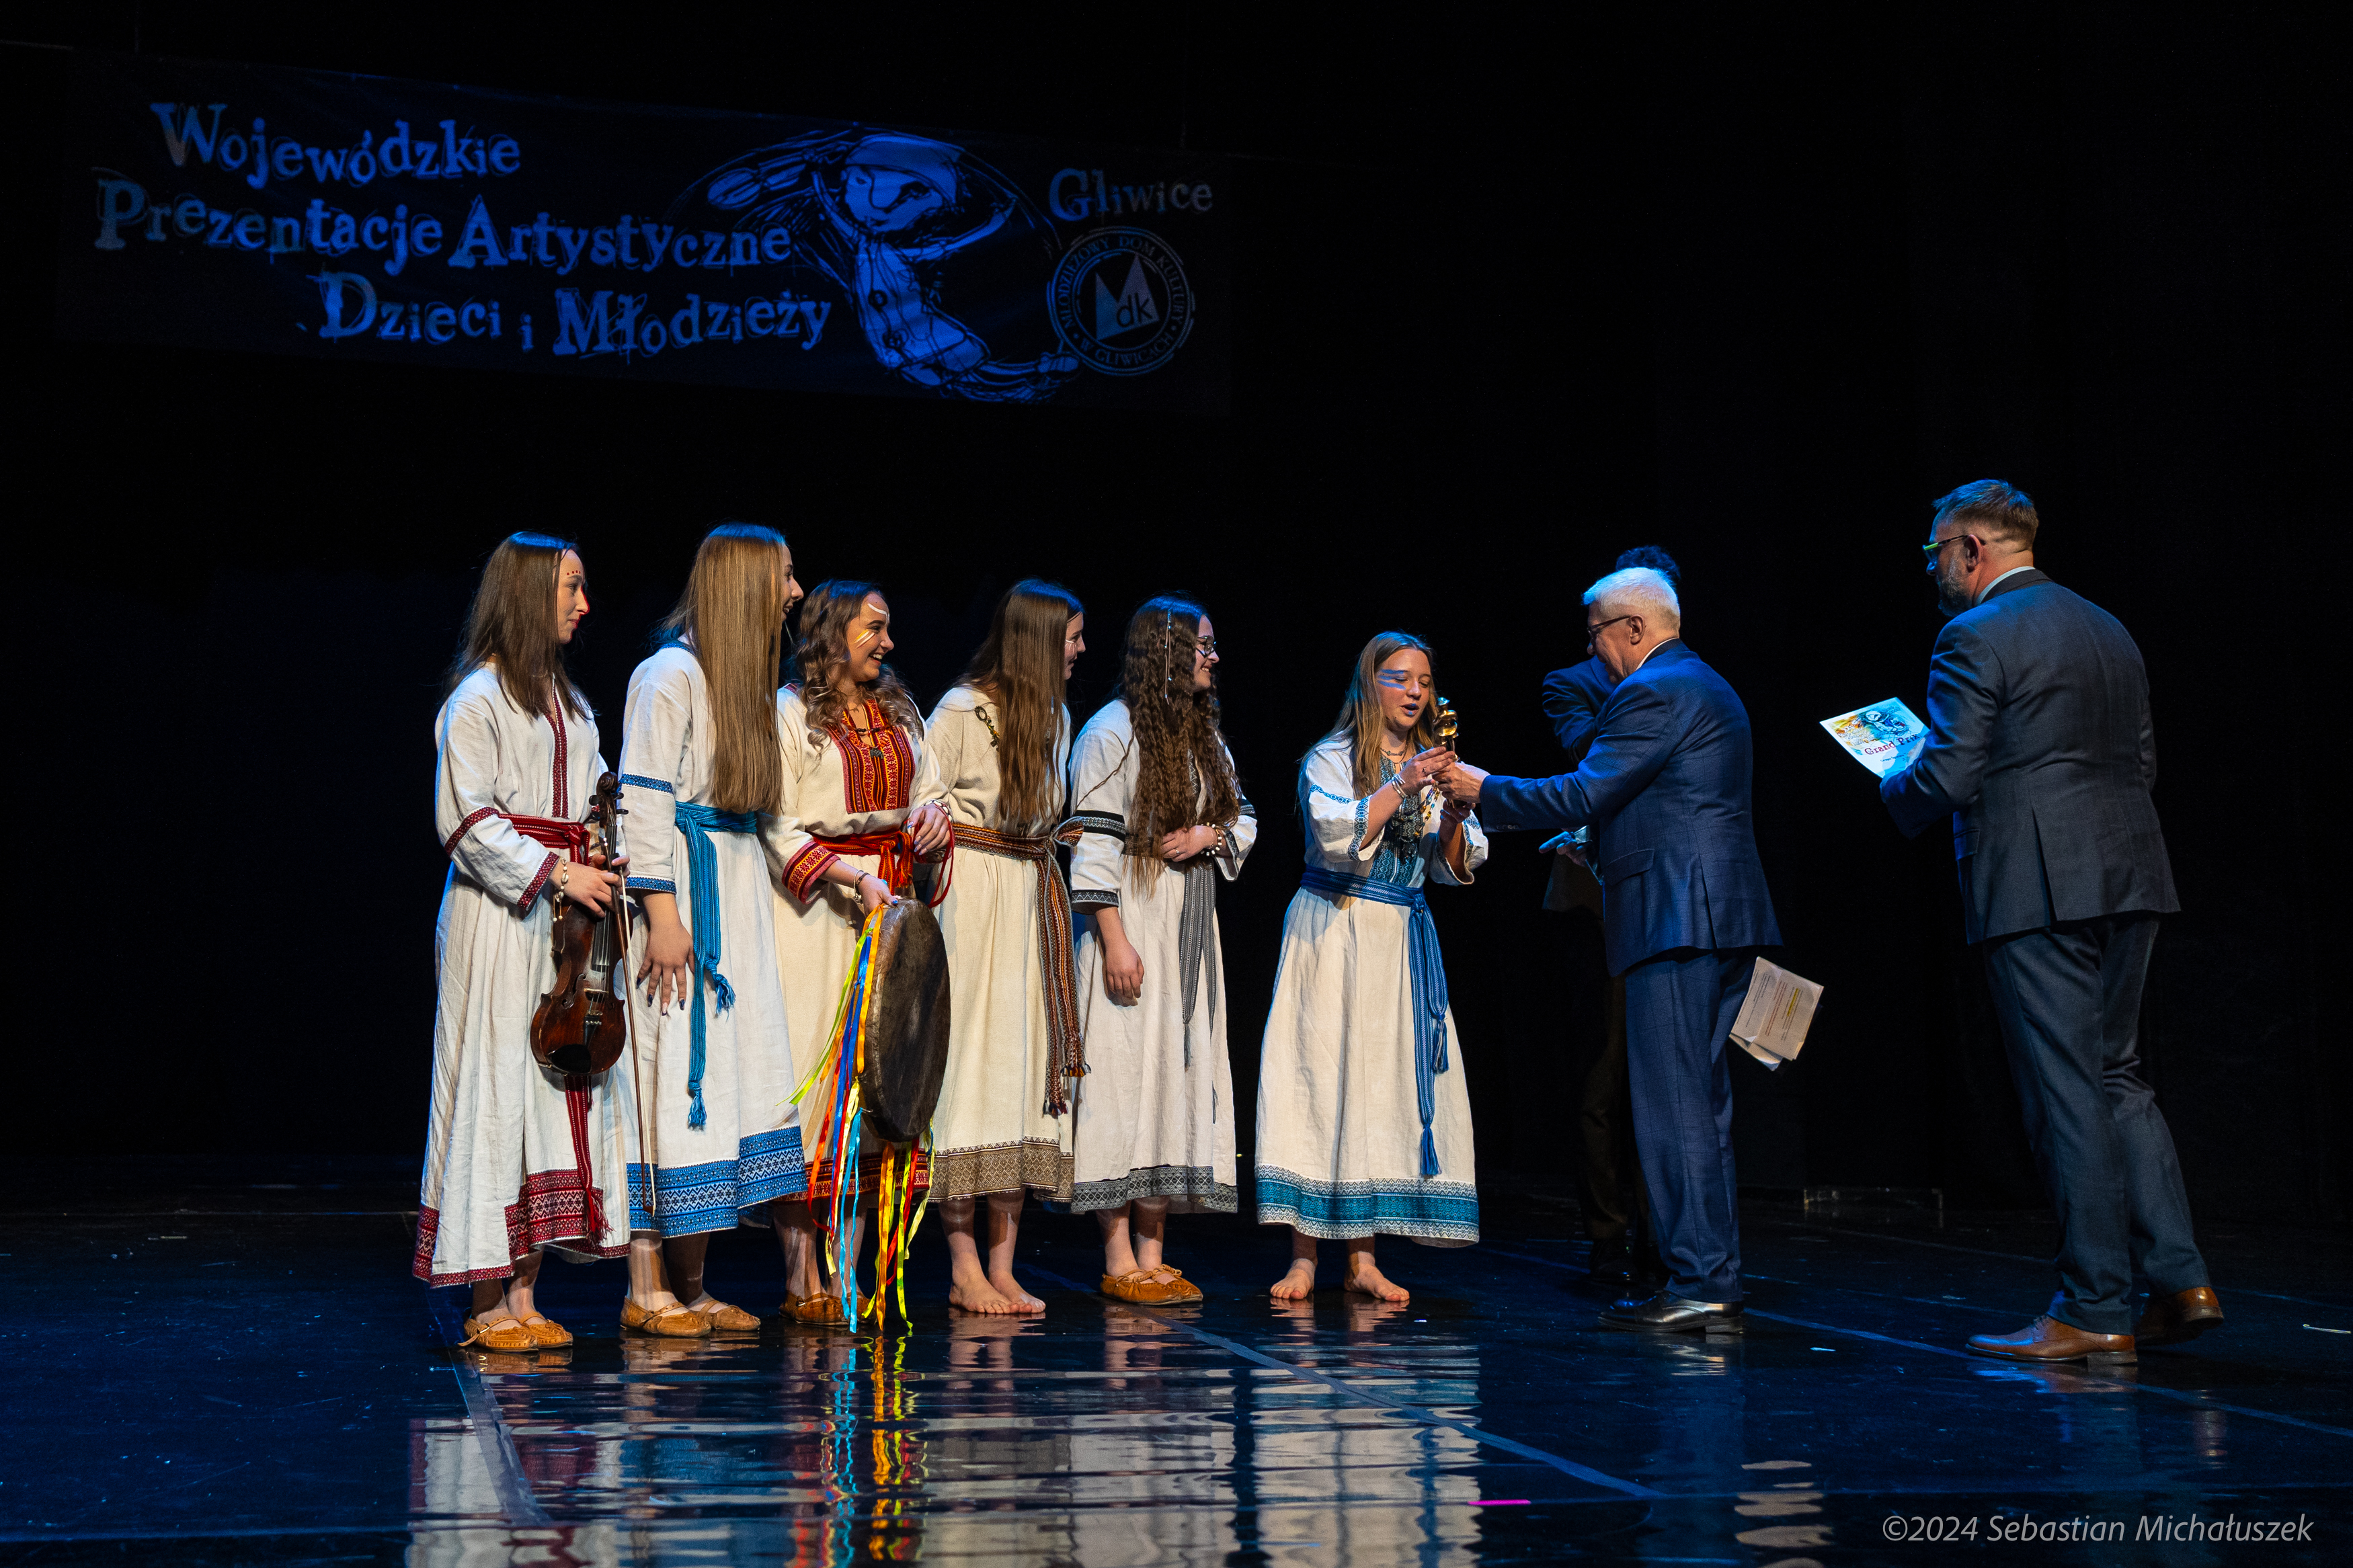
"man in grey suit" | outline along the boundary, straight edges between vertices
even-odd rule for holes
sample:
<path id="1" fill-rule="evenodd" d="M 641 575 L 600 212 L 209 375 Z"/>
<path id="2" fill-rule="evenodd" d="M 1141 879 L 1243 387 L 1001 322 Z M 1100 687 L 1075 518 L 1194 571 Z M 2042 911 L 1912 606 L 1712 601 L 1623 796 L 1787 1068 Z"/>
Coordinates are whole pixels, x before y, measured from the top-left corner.
<path id="1" fill-rule="evenodd" d="M 1924 553 L 1948 621 L 1935 644 L 1928 689 L 1928 733 L 1916 758 L 1882 781 L 1881 796 L 1907 837 L 1950 818 L 1968 941 L 1980 949 L 2031 1142 L 2060 1221 L 2060 1290 L 2046 1313 L 2015 1334 L 1971 1336 L 1971 1350 L 2028 1362 L 2131 1363 L 2138 1346 L 2186 1341 L 2222 1322 L 2197 1245 L 2171 1137 L 2138 1067 L 2137 1030 L 2142 991 L 2160 916 L 2179 908 L 2151 792 L 2157 768 L 2146 674 L 2139 651 L 2119 621 L 2034 568 L 2037 514 L 2025 493 L 1995 479 L 1959 487 L 1938 501 Z M 2151 1281 L 2148 1307 L 2137 1326 L 2128 1307 L 2136 1268 Z"/>

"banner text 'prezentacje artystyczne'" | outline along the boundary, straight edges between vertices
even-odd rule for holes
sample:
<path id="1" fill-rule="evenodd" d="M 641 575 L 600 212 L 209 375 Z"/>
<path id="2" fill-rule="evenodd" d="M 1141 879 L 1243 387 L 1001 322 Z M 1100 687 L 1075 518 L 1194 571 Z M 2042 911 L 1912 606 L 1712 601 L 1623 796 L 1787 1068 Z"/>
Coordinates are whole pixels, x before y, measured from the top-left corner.
<path id="1" fill-rule="evenodd" d="M 1215 412 L 1227 399 L 1225 171 L 1216 157 L 776 117 L 604 105 L 306 71 L 90 55 L 76 60 L 77 129 L 59 266 L 59 331 L 73 337 L 813 390 Z"/>

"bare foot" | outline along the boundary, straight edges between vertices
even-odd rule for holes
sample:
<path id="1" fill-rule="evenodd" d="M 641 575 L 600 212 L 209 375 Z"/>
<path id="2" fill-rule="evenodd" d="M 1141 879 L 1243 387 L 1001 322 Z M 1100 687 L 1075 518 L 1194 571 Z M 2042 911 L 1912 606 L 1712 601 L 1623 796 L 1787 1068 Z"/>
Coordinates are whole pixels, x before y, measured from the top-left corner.
<path id="1" fill-rule="evenodd" d="M 1388 1280 L 1369 1260 L 1351 1264 L 1344 1280 L 1345 1290 L 1372 1297 L 1383 1302 L 1402 1303 L 1409 1301 L 1409 1292 Z"/>
<path id="2" fill-rule="evenodd" d="M 951 1307 L 964 1311 L 992 1316 L 1018 1314 L 1027 1310 L 1017 1301 L 1001 1293 L 985 1276 L 976 1275 L 968 1279 L 953 1279 L 948 1298 Z"/>
<path id="3" fill-rule="evenodd" d="M 1015 1303 L 1013 1310 L 1025 1314 L 1041 1314 L 1045 1309 L 1045 1302 L 1022 1288 L 1008 1271 L 1003 1274 L 991 1276 L 989 1281 L 997 1293 Z"/>
<path id="4" fill-rule="evenodd" d="M 1273 1300 L 1291 1301 L 1304 1300 L 1312 1297 L 1314 1289 L 1315 1265 L 1312 1260 L 1295 1259 L 1284 1276 L 1270 1290 Z"/>

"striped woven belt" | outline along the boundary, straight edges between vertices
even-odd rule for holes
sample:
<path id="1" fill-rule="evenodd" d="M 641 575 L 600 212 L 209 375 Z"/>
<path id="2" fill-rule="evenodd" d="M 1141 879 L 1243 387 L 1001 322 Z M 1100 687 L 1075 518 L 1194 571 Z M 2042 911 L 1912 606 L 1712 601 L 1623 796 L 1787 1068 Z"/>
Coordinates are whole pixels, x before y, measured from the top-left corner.
<path id="1" fill-rule="evenodd" d="M 1066 822 L 1052 834 L 1027 837 L 960 823 L 953 826 L 957 849 L 969 848 L 1033 863 L 1037 868 L 1041 968 L 1045 982 L 1049 1032 L 1056 1069 L 1050 1073 L 1043 1111 L 1055 1117 L 1069 1113 L 1070 1099 L 1066 1081 L 1087 1072 L 1079 1016 L 1071 914 L 1068 887 L 1052 850 L 1057 844 L 1074 844 L 1081 829 L 1075 822 Z"/>

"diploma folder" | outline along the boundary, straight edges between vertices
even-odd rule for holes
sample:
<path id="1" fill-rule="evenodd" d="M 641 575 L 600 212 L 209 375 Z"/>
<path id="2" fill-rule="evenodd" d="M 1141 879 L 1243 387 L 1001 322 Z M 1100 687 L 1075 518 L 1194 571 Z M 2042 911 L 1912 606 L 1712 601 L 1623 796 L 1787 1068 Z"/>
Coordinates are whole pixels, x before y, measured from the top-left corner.
<path id="1" fill-rule="evenodd" d="M 1820 721 L 1822 728 L 1877 777 L 1883 778 L 1911 763 L 1926 742 L 1927 727 L 1901 701 L 1893 698 Z"/>
<path id="2" fill-rule="evenodd" d="M 1760 957 L 1757 961 L 1747 994 L 1729 1035 L 1732 1040 L 1770 1070 L 1798 1057 L 1814 1017 L 1823 987 L 1785 970 Z"/>

